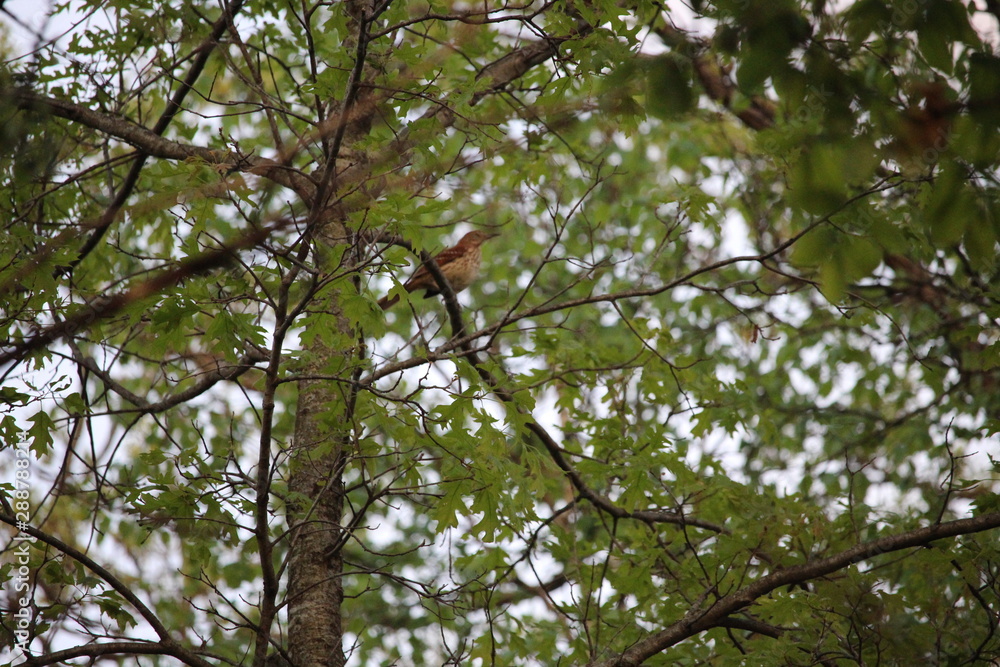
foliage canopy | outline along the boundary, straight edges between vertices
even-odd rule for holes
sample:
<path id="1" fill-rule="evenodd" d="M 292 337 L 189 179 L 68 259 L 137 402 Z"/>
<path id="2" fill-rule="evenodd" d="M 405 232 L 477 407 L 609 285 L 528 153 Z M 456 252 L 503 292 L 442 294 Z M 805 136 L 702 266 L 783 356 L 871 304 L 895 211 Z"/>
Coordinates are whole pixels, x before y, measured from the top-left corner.
<path id="1" fill-rule="evenodd" d="M 324 2 L 79 0 L 54 6 L 50 24 L 66 31 L 19 55 L 13 47 L 0 76 L 2 378 L 0 520 L 5 526 L 1 631 L 12 647 L 0 660 L 36 665 L 102 662 L 207 665 L 961 665 L 1000 661 L 997 436 L 1000 426 L 1000 181 L 1000 66 L 997 3 L 752 0 L 705 2 Z M 479 281 L 463 294 L 424 302 L 410 294 L 384 314 L 375 303 L 427 257 L 473 227 L 494 230 Z"/>

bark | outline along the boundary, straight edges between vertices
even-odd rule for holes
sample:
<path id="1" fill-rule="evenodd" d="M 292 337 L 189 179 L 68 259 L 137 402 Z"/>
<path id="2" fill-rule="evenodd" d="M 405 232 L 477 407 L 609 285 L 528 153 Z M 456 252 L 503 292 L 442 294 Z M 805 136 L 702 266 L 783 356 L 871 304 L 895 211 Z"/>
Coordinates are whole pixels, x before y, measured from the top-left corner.
<path id="1" fill-rule="evenodd" d="M 342 642 L 341 611 L 343 600 L 341 530 L 344 504 L 342 435 L 332 430 L 323 415 L 331 397 L 329 384 L 319 381 L 305 381 L 300 384 L 293 449 L 290 488 L 293 495 L 304 499 L 298 506 L 300 516 L 295 519 L 289 558 L 289 648 L 295 667 L 340 667 L 345 664 Z M 315 346 L 310 350 L 319 361 L 332 353 Z"/>
<path id="2" fill-rule="evenodd" d="M 342 667 L 346 662 L 343 646 L 342 607 L 344 598 L 342 549 L 348 537 L 344 515 L 344 475 L 354 400 L 352 394 L 342 390 L 339 383 L 317 380 L 300 381 L 289 481 L 293 501 L 288 524 L 293 525 L 288 561 L 288 630 L 289 652 L 296 667 Z M 373 0 L 356 0 L 346 5 L 355 33 L 348 42 L 355 49 L 355 65 L 342 100 L 332 105 L 329 116 L 322 124 L 326 163 L 316 188 L 310 223 L 317 257 L 340 256 L 340 266 L 319 266 L 322 274 L 347 271 L 357 259 L 352 252 L 330 253 L 330 249 L 349 241 L 342 213 L 327 204 L 337 195 L 344 154 L 371 130 L 371 92 L 363 92 L 362 84 L 377 72 L 377 63 L 369 62 L 367 50 L 370 28 L 389 4 L 382 4 L 380 11 Z M 303 370 L 306 377 L 353 376 L 355 350 L 331 349 L 320 335 L 310 345 Z M 351 340 L 354 333 L 341 311 L 339 293 L 331 289 L 322 300 L 322 308 L 342 340 Z"/>
<path id="3" fill-rule="evenodd" d="M 292 528 L 288 559 L 288 651 L 295 667 L 342 667 L 346 661 L 342 643 L 343 567 L 342 549 L 348 536 L 345 528 L 343 471 L 347 460 L 345 448 L 350 441 L 353 404 L 352 396 L 343 391 L 340 384 L 324 380 L 300 380 L 293 442 L 290 454 L 289 487 L 291 494 L 288 522 Z M 356 361 L 354 350 L 329 348 L 323 336 L 317 336 L 308 347 L 302 369 L 304 377 L 349 376 Z M 340 310 L 341 292 L 330 289 L 316 304 L 339 334 L 351 334 L 350 325 Z M 347 230 L 341 221 L 325 223 L 316 238 L 317 252 L 321 265 L 330 248 L 347 242 Z M 343 269 L 342 263 L 351 261 L 349 253 L 344 253 L 340 266 L 319 266 L 326 275 Z"/>

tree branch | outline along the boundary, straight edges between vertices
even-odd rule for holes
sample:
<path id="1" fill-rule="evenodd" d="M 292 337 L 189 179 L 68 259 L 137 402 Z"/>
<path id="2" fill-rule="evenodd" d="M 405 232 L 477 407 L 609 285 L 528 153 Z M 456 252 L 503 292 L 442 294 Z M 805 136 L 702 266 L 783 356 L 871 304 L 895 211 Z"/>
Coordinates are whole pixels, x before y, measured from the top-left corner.
<path id="1" fill-rule="evenodd" d="M 774 103 L 765 97 L 758 95 L 750 97 L 750 103 L 746 108 L 734 109 L 732 105 L 733 98 L 738 89 L 726 72 L 716 61 L 705 56 L 707 45 L 698 41 L 692 41 L 681 31 L 664 22 L 655 29 L 656 34 L 671 48 L 689 59 L 702 86 L 709 98 L 718 103 L 735 115 L 747 126 L 755 130 L 767 129 L 774 125 L 776 110 Z"/>
<path id="2" fill-rule="evenodd" d="M 223 3 L 222 15 L 214 24 L 211 32 L 195 50 L 197 54 L 187 75 L 181 85 L 174 93 L 152 130 L 157 135 L 162 135 L 181 109 L 184 100 L 199 78 L 220 37 L 224 34 L 243 4 L 243 0 L 235 0 L 229 7 Z M 135 158 L 122 186 L 93 229 L 77 256 L 70 264 L 70 270 L 80 263 L 97 245 L 131 195 L 148 157 L 147 153 L 139 153 Z"/>
<path id="3" fill-rule="evenodd" d="M 924 547 L 937 540 L 1000 528 L 1000 511 L 971 518 L 936 524 L 859 544 L 838 554 L 773 572 L 733 593 L 716 600 L 706 609 L 694 607 L 681 620 L 637 643 L 617 657 L 605 661 L 589 663 L 590 667 L 635 667 L 647 659 L 685 639 L 715 627 L 726 627 L 727 617 L 752 604 L 761 597 L 783 586 L 799 584 L 836 572 L 853 564 L 885 554 L 917 547 Z"/>
<path id="4" fill-rule="evenodd" d="M 470 101 L 470 106 L 476 105 L 487 96 L 501 91 L 532 68 L 556 56 L 563 44 L 591 33 L 594 28 L 581 21 L 575 30 L 566 35 L 533 42 L 513 50 L 501 58 L 487 65 L 477 74 L 476 79 L 490 82 L 484 88 L 475 92 Z M 398 138 L 391 143 L 387 151 L 365 162 L 354 165 L 338 176 L 338 183 L 342 186 L 359 183 L 367 179 L 377 166 L 391 162 L 402 164 L 407 160 L 409 154 L 417 144 L 418 139 L 411 131 L 412 124 L 400 132 Z M 454 124 L 456 115 L 444 101 L 430 107 L 418 120 L 436 119 L 442 128 L 449 128 Z"/>
<path id="5" fill-rule="evenodd" d="M 257 229 L 246 235 L 233 244 L 186 259 L 175 268 L 161 272 L 148 280 L 124 291 L 109 296 L 103 295 L 86 304 L 70 317 L 41 331 L 37 334 L 0 352 L 0 368 L 7 364 L 19 362 L 29 354 L 45 347 L 57 340 L 74 334 L 88 327 L 99 319 L 108 317 L 131 305 L 147 298 L 190 277 L 218 268 L 231 261 L 234 252 L 255 246 L 264 241 L 272 233 L 284 226 L 280 221 L 275 225 Z"/>
<path id="6" fill-rule="evenodd" d="M 124 655 L 132 656 L 147 655 L 168 655 L 186 664 L 196 667 L 205 667 L 210 664 L 200 659 L 192 661 L 180 654 L 172 647 L 162 643 L 144 642 L 113 642 L 85 644 L 71 648 L 27 658 L 24 662 L 19 663 L 19 667 L 42 667 L 48 665 L 64 663 L 75 658 L 87 657 L 96 658 L 101 656 Z"/>
<path id="7" fill-rule="evenodd" d="M 69 101 L 42 95 L 22 87 L 11 87 L 0 90 L 0 94 L 12 100 L 21 109 L 49 114 L 70 120 L 128 143 L 149 156 L 180 161 L 195 158 L 210 164 L 221 165 L 263 177 L 293 190 L 306 201 L 310 199 L 315 186 L 305 175 L 278 162 L 254 156 L 235 156 L 231 153 L 182 143 L 168 139 L 126 118 L 97 111 Z"/>
<path id="8" fill-rule="evenodd" d="M 77 345 L 71 345 L 74 361 L 95 375 L 108 389 L 133 405 L 144 414 L 153 414 L 160 413 L 203 394 L 221 381 L 235 379 L 256 367 L 255 363 L 267 361 L 267 357 L 248 346 L 251 351 L 241 357 L 236 364 L 223 366 L 219 361 L 216 368 L 205 373 L 197 383 L 175 394 L 169 395 L 154 404 L 144 398 L 130 391 L 112 378 L 110 374 L 100 367 L 94 359 L 83 354 Z"/>
<path id="9" fill-rule="evenodd" d="M 447 306 L 453 331 L 453 339 L 462 339 L 458 346 L 480 377 L 507 406 L 527 417 L 525 427 L 540 440 L 552 459 L 569 480 L 578 493 L 596 507 L 619 519 L 637 519 L 649 524 L 664 523 L 698 527 L 719 533 L 726 532 L 723 527 L 712 523 L 687 517 L 683 513 L 659 509 L 630 511 L 617 506 L 610 499 L 590 488 L 565 457 L 561 447 L 543 426 L 539 425 L 530 412 L 518 407 L 512 392 L 505 388 L 497 378 L 481 364 L 477 351 L 471 348 L 472 338 L 464 336 L 464 324 L 456 297 L 446 279 L 433 258 L 426 253 L 421 253 L 426 265 L 440 286 L 448 289 L 442 290 Z"/>
<path id="10" fill-rule="evenodd" d="M 497 321 L 463 337 L 453 338 L 436 349 L 433 353 L 388 364 L 360 382 L 364 386 L 370 386 L 383 377 L 426 363 L 447 358 L 457 349 L 465 349 L 470 342 L 485 336 L 493 336 L 503 328 L 518 321 L 570 309 L 583 305 L 650 297 L 668 292 L 702 275 L 736 264 L 748 262 L 762 263 L 775 257 L 791 247 L 804 236 L 821 225 L 829 222 L 831 218 L 851 204 L 872 194 L 894 186 L 879 184 L 849 199 L 829 213 L 819 218 L 771 250 L 755 255 L 745 255 L 724 259 L 693 269 L 669 282 L 652 287 L 594 294 L 567 301 L 530 307 L 513 314 L 509 314 Z"/>
<path id="11" fill-rule="evenodd" d="M 211 667 L 210 663 L 189 652 L 174 641 L 167 629 L 149 607 L 138 598 L 133 591 L 113 574 L 84 553 L 59 539 L 6 514 L 0 514 L 0 521 L 9 525 L 56 549 L 77 561 L 95 573 L 127 601 L 143 618 L 152 628 L 160 638 L 162 651 L 144 651 L 150 653 L 169 654 L 190 665 L 197 667 Z M 61 657 L 57 659 L 36 658 L 39 662 L 32 663 L 30 658 L 28 664 L 46 665 L 65 659 Z M 79 647 L 68 651 L 82 650 L 88 647 Z M 157 646 L 154 644 L 144 644 L 147 648 Z M 68 657 L 91 654 L 85 652 Z"/>

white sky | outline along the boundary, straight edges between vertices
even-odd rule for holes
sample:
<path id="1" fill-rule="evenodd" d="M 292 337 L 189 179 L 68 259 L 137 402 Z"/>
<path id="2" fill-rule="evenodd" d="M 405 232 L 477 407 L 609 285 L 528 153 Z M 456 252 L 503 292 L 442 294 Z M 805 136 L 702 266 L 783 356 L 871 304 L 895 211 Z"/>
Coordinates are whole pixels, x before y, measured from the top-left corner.
<path id="1" fill-rule="evenodd" d="M 6 27 L 8 40 L 13 48 L 13 55 L 23 55 L 31 51 L 40 36 L 46 39 L 55 37 L 60 29 L 64 31 L 71 27 L 71 23 L 65 18 L 61 17 L 55 22 L 49 23 L 48 18 L 53 4 L 52 0 L 7 0 L 1 4 L 3 8 L 0 18 Z"/>

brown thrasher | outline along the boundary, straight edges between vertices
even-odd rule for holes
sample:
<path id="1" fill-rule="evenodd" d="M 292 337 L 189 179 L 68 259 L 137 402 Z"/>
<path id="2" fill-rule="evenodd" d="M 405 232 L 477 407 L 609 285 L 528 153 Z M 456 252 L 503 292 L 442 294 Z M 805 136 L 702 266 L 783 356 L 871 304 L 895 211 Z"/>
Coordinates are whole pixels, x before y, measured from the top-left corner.
<path id="1" fill-rule="evenodd" d="M 465 290 L 478 276 L 481 262 L 481 244 L 499 234 L 477 230 L 468 233 L 460 239 L 456 245 L 442 251 L 433 258 L 455 293 Z M 441 291 L 435 278 L 425 265 L 421 265 L 406 282 L 403 287 L 409 294 L 421 289 L 426 289 L 424 299 L 438 295 Z M 399 301 L 399 295 L 391 296 L 387 295 L 377 303 L 385 311 Z"/>

